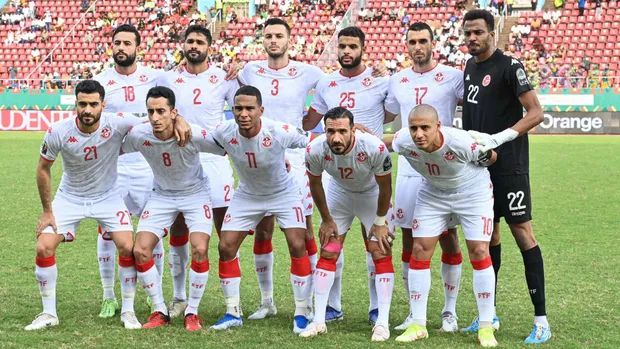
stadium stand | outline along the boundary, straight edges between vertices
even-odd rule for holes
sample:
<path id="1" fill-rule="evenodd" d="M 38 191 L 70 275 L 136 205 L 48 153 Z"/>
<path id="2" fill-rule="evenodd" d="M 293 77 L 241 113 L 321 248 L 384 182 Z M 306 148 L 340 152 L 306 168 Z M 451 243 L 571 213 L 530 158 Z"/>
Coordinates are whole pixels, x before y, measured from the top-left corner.
<path id="1" fill-rule="evenodd" d="M 351 5 L 351 0 L 322 1 L 310 0 L 293 1 L 290 5 L 261 5 L 251 19 L 240 15 L 230 8 L 222 15 L 211 9 L 210 13 L 197 14 L 192 0 L 10 0 L 0 13 L 0 78 L 3 86 L 11 88 L 64 88 L 67 81 L 88 78 L 111 63 L 110 34 L 116 25 L 128 22 L 137 26 L 143 37 L 143 48 L 137 58 L 152 67 L 169 68 L 179 63 L 182 58 L 179 41 L 184 28 L 191 23 L 201 23 L 215 29 L 211 59 L 219 63 L 240 62 L 266 58 L 261 43 L 262 25 L 268 17 L 284 17 L 291 24 L 294 41 L 289 52 L 293 59 L 311 63 L 318 62 L 329 45 L 337 25 L 351 19 L 367 33 L 367 60 L 374 62 L 381 61 L 393 72 L 412 65 L 404 48 L 404 37 L 408 24 L 417 21 L 427 21 L 434 29 L 438 43 L 434 56 L 440 62 L 462 68 L 468 56 L 466 48 L 462 45 L 461 24 L 466 5 L 466 0 L 366 0 L 360 9 Z M 503 29 L 510 31 L 506 45 L 500 47 L 523 60 L 534 85 L 538 87 L 595 87 L 620 86 L 620 68 L 617 58 L 620 54 L 620 6 L 617 1 L 607 1 L 598 9 L 592 3 L 580 17 L 576 2 L 568 2 L 561 11 L 514 11 L 516 25 Z M 320 64 L 328 71 L 336 67 L 332 54 L 328 64 Z M 216 28 L 214 21 L 220 21 Z"/>

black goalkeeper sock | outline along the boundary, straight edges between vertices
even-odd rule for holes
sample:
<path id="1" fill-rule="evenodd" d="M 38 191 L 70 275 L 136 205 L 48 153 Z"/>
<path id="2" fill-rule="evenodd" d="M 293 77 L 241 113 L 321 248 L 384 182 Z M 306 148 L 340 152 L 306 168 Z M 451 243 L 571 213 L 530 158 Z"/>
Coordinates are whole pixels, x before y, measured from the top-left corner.
<path id="1" fill-rule="evenodd" d="M 501 264 L 501 244 L 500 244 L 493 246 L 489 246 L 489 251 L 492 262 L 493 267 L 495 276 L 495 301 L 494 305 L 496 305 L 497 295 L 497 289 L 498 275 Z"/>
<path id="2" fill-rule="evenodd" d="M 522 253 L 524 263 L 526 280 L 530 295 L 535 311 L 535 316 L 545 316 L 546 314 L 545 298 L 544 279 L 544 265 L 541 251 L 538 245 L 528 250 L 520 252 Z"/>

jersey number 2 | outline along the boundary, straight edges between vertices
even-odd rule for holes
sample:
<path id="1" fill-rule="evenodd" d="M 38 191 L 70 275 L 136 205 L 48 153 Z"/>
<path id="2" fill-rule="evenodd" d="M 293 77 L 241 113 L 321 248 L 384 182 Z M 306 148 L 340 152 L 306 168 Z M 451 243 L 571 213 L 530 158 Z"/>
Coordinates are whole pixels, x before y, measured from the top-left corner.
<path id="1" fill-rule="evenodd" d="M 196 105 L 200 105 L 203 103 L 197 98 L 199 98 L 201 94 L 201 90 L 198 88 L 197 88 L 193 90 L 194 97 L 193 100 L 193 104 Z"/>

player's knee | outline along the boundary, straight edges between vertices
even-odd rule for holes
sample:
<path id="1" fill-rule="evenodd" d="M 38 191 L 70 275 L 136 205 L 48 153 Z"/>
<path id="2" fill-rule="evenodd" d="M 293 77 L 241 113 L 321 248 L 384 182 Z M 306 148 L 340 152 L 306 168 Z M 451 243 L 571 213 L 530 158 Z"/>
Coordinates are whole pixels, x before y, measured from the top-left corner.
<path id="1" fill-rule="evenodd" d="M 289 251 L 291 256 L 297 258 L 302 257 L 305 253 L 306 255 L 305 240 L 303 239 L 292 239 L 289 243 Z"/>
<path id="2" fill-rule="evenodd" d="M 340 254 L 340 252 L 327 251 L 323 249 L 321 249 L 320 256 L 320 258 L 327 259 L 338 259 Z"/>
<path id="3" fill-rule="evenodd" d="M 218 245 L 218 251 L 220 258 L 220 260 L 222 260 L 226 261 L 231 260 L 236 256 L 236 252 L 234 246 L 234 244 L 224 239 L 220 239 L 220 241 Z"/>
<path id="4" fill-rule="evenodd" d="M 195 260 L 200 261 L 204 260 L 208 258 L 208 245 L 206 244 L 201 244 L 197 246 L 192 246 L 192 259 Z"/>
<path id="5" fill-rule="evenodd" d="M 44 242 L 39 241 L 36 246 L 36 256 L 40 258 L 47 258 L 53 256 L 55 253 L 55 249 L 54 247 L 44 243 Z"/>
<path id="6" fill-rule="evenodd" d="M 424 256 L 431 250 L 428 248 L 423 244 L 419 242 L 414 242 L 412 248 L 412 256 L 417 259 L 424 259 Z"/>
<path id="7" fill-rule="evenodd" d="M 480 260 L 485 258 L 490 255 L 489 254 L 488 244 L 484 243 L 479 243 L 471 245 L 470 245 L 468 249 L 469 249 L 470 260 Z"/>
<path id="8" fill-rule="evenodd" d="M 519 247 L 522 251 L 528 250 L 536 246 L 537 244 L 530 222 L 526 222 L 524 223 L 514 224 L 510 224 L 510 228 L 513 235 Z"/>
<path id="9" fill-rule="evenodd" d="M 147 263 L 152 257 L 152 251 L 145 247 L 138 244 L 133 248 L 133 253 L 136 263 L 141 263 L 139 264 Z"/>

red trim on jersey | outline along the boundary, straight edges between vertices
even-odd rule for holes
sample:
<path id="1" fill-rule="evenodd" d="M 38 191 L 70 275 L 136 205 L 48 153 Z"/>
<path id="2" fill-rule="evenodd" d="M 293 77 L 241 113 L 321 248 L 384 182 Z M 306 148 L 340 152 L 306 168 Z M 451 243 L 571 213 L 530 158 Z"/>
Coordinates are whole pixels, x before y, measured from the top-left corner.
<path id="1" fill-rule="evenodd" d="M 281 68 L 274 68 L 270 66 L 269 65 L 269 61 L 267 61 L 267 65 L 268 69 L 275 71 L 279 71 L 279 70 L 287 68 L 290 64 L 291 63 L 291 59 L 289 58 L 286 65 Z"/>
<path id="2" fill-rule="evenodd" d="M 122 267 L 131 267 L 135 265 L 135 260 L 133 256 L 128 257 L 120 256 L 119 255 L 118 262 L 119 266 Z"/>
<path id="3" fill-rule="evenodd" d="M 290 270 L 291 274 L 302 277 L 311 275 L 312 271 L 309 258 L 307 254 L 302 257 L 298 258 L 294 257 L 291 257 L 291 265 Z"/>
<path id="4" fill-rule="evenodd" d="M 374 260 L 375 269 L 375 273 L 376 275 L 389 273 L 394 273 L 394 269 L 391 256 L 387 256 L 385 257 L 380 259 Z"/>
<path id="5" fill-rule="evenodd" d="M 435 64 L 431 69 L 425 71 L 419 72 L 415 70 L 414 66 L 412 66 L 412 71 L 415 73 L 422 75 L 429 72 L 433 71 L 438 65 L 438 64 L 436 61 Z"/>
<path id="6" fill-rule="evenodd" d="M 209 271 L 209 261 L 208 259 L 203 261 L 198 261 L 192 260 L 191 264 L 191 268 L 194 272 L 199 273 L 204 273 Z"/>
<path id="7" fill-rule="evenodd" d="M 136 63 L 136 67 L 134 71 L 128 74 L 124 74 L 118 71 L 118 66 L 116 65 L 114 65 L 114 69 L 116 73 L 123 76 L 127 76 L 127 77 L 131 75 L 136 73 L 138 70 L 138 66 Z"/>
<path id="8" fill-rule="evenodd" d="M 320 257 L 317 263 L 316 268 L 317 269 L 321 269 L 334 272 L 336 271 L 336 268 L 337 258 L 330 259 L 328 258 Z"/>
<path id="9" fill-rule="evenodd" d="M 307 239 L 306 242 L 306 250 L 309 256 L 314 255 L 318 252 L 318 249 L 314 237 L 310 238 L 312 239 Z"/>
<path id="10" fill-rule="evenodd" d="M 431 261 L 429 260 L 417 260 L 412 257 L 410 260 L 410 264 L 409 265 L 410 269 L 417 270 L 421 270 L 430 269 L 430 265 Z"/>
<path id="11" fill-rule="evenodd" d="M 486 258 L 479 260 L 471 260 L 471 263 L 474 269 L 477 270 L 483 270 L 488 268 L 492 266 L 492 261 L 490 256 L 487 256 Z"/>
<path id="12" fill-rule="evenodd" d="M 441 256 L 441 259 L 442 263 L 450 265 L 458 265 L 462 263 L 462 254 L 459 252 L 455 254 L 451 254 L 443 252 Z"/>
<path id="13" fill-rule="evenodd" d="M 46 158 L 42 155 L 40 155 L 40 158 L 45 161 L 51 163 L 52 163 L 56 160 L 50 160 Z"/>
<path id="14" fill-rule="evenodd" d="M 56 260 L 55 255 L 51 255 L 53 256 L 45 257 L 35 257 L 35 263 L 38 267 L 45 268 L 53 266 L 56 264 Z"/>
<path id="15" fill-rule="evenodd" d="M 271 240 L 261 240 L 255 239 L 254 242 L 253 249 L 253 253 L 256 255 L 267 254 L 272 252 L 273 251 L 272 242 Z"/>
<path id="16" fill-rule="evenodd" d="M 241 276 L 238 257 L 230 261 L 219 261 L 219 276 L 221 279 L 230 278 L 235 278 Z"/>
<path id="17" fill-rule="evenodd" d="M 364 64 L 364 69 L 357 74 L 350 76 L 348 76 L 343 74 L 343 70 L 342 67 L 339 71 L 339 74 L 343 77 L 349 78 L 350 79 L 356 77 L 360 75 L 366 71 L 367 68 Z"/>
<path id="18" fill-rule="evenodd" d="M 409 263 L 411 259 L 412 250 L 403 250 L 401 254 L 401 261 L 405 263 Z"/>
<path id="19" fill-rule="evenodd" d="M 180 236 L 172 235 L 171 234 L 169 241 L 170 246 L 176 247 L 180 247 L 185 245 L 188 243 L 189 239 L 189 234 L 184 234 Z"/>
<path id="20" fill-rule="evenodd" d="M 137 272 L 142 272 L 142 273 L 146 272 L 151 269 L 154 265 L 154 260 L 152 257 L 150 260 L 145 263 L 135 263 L 135 268 Z"/>

